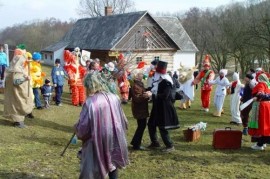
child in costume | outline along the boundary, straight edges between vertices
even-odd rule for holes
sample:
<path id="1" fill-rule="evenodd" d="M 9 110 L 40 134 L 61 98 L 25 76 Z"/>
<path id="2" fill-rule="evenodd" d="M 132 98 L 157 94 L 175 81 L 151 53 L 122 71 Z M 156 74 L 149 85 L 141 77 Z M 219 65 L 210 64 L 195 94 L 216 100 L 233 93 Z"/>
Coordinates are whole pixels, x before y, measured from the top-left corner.
<path id="1" fill-rule="evenodd" d="M 45 105 L 44 106 L 45 108 L 49 108 L 50 107 L 49 102 L 50 104 L 50 98 L 52 93 L 52 89 L 53 89 L 51 85 L 50 86 L 50 81 L 51 80 L 47 79 L 46 78 L 45 83 L 41 88 L 41 93 L 43 97 Z"/>

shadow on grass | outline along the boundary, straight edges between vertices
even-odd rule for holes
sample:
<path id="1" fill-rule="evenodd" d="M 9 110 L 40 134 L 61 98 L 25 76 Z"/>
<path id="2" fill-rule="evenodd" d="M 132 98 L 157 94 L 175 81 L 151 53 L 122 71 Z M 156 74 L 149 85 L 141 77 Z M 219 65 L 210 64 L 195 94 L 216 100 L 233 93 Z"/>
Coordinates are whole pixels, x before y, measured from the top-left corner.
<path id="1" fill-rule="evenodd" d="M 52 129 L 57 130 L 64 131 L 62 132 L 67 132 L 72 134 L 73 130 L 73 127 L 72 126 L 68 126 L 62 125 L 52 121 L 47 120 L 43 120 L 39 118 L 35 118 L 33 119 L 26 119 L 25 121 L 26 125 L 33 126 L 39 126 Z"/>
<path id="2" fill-rule="evenodd" d="M 0 125 L 3 126 L 13 126 L 13 123 L 9 120 L 4 119 L 0 119 Z"/>
<path id="3" fill-rule="evenodd" d="M 151 158 L 156 159 L 154 160 L 161 164 L 164 162 L 172 161 L 179 162 L 187 162 L 187 161 L 191 164 L 206 166 L 209 165 L 221 164 L 226 164 L 233 163 L 231 164 L 240 163 L 248 165 L 250 164 L 248 162 L 247 164 L 247 159 L 242 156 L 247 156 L 245 155 L 249 154 L 249 158 L 252 162 L 252 164 L 259 165 L 263 163 L 267 165 L 269 165 L 270 164 L 269 157 L 269 152 L 265 151 L 256 151 L 249 149 L 251 148 L 244 147 L 238 150 L 216 150 L 212 149 L 207 151 L 214 154 L 215 155 L 210 156 L 206 154 L 204 158 L 201 154 L 198 154 L 198 151 L 202 152 L 202 150 L 198 149 L 206 146 L 204 145 L 196 145 L 196 151 L 194 150 L 190 150 L 191 147 L 187 148 L 183 148 L 180 146 L 175 146 L 176 150 L 170 153 L 165 153 L 160 150 L 156 150 L 146 151 L 150 157 Z M 186 152 L 188 151 L 189 153 Z"/>
<path id="4" fill-rule="evenodd" d="M 11 179 L 45 179 L 48 177 L 43 177 L 37 176 L 33 174 L 29 174 L 24 172 L 16 172 L 10 171 L 12 172 L 4 171 L 0 171 L 0 178 Z"/>
<path id="5" fill-rule="evenodd" d="M 35 136 L 22 136 L 21 138 L 26 140 L 33 141 L 40 143 L 47 144 L 51 146 L 63 146 L 63 148 L 66 146 L 70 139 L 68 138 L 57 138 L 50 136 L 45 137 Z"/>
<path id="6" fill-rule="evenodd" d="M 0 99 L 0 104 L 3 104 L 4 106 L 4 99 Z"/>

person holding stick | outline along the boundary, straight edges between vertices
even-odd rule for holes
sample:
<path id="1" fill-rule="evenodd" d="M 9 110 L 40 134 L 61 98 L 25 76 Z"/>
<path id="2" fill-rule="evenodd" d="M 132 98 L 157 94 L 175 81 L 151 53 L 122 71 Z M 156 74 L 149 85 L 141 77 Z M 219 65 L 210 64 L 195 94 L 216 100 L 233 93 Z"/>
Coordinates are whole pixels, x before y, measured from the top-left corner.
<path id="1" fill-rule="evenodd" d="M 105 78 L 105 76 L 98 72 L 94 72 L 87 74 L 84 80 L 84 86 L 87 92 L 87 97 L 86 101 L 83 105 L 79 120 L 75 125 L 75 132 L 78 139 L 82 140 L 81 161 L 81 165 L 80 178 L 104 179 L 108 174 L 110 179 L 117 178 L 117 172 L 118 168 L 123 168 L 128 165 L 128 152 L 125 132 L 127 129 L 127 120 L 122 108 L 121 103 L 119 98 L 110 87 L 109 80 Z"/>

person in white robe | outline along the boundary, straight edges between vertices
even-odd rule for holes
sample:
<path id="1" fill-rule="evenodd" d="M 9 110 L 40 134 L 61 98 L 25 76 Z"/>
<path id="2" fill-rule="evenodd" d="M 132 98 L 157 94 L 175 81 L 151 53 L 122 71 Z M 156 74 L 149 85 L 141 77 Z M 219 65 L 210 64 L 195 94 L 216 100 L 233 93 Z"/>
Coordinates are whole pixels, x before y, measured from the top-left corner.
<path id="1" fill-rule="evenodd" d="M 231 124 L 235 124 L 239 125 L 243 123 L 242 122 L 240 115 L 240 111 L 239 106 L 240 108 L 240 103 L 241 95 L 240 97 L 241 88 L 245 87 L 244 86 L 241 82 L 239 78 L 239 74 L 238 72 L 234 72 L 233 77 L 233 81 L 230 85 L 231 91 L 230 103 L 231 117 Z"/>
<path id="2" fill-rule="evenodd" d="M 219 73 L 219 75 L 216 79 L 209 82 L 209 83 L 214 85 L 215 84 L 217 85 L 214 97 L 214 104 L 216 108 L 216 110 L 213 114 L 213 116 L 218 117 L 222 116 L 221 115 L 222 109 L 223 111 L 223 106 L 226 94 L 227 88 L 229 87 L 230 83 L 228 79 L 226 77 L 227 73 L 227 69 L 221 69 Z"/>

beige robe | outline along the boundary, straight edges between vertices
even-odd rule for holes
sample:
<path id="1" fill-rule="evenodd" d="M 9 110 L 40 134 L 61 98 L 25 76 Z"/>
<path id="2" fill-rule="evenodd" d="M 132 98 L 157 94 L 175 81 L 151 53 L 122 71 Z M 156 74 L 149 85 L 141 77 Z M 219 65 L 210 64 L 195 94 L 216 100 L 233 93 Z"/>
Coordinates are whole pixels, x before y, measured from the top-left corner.
<path id="1" fill-rule="evenodd" d="M 34 104 L 33 103 L 33 92 L 31 88 L 31 85 L 29 85 L 29 81 L 23 81 L 23 83 L 19 85 L 14 85 L 14 80 L 19 79 L 24 79 L 24 75 L 28 76 L 28 67 L 24 68 L 24 63 L 27 59 L 22 55 L 16 55 L 11 62 L 10 68 L 7 71 L 5 87 L 4 100 L 4 116 L 10 119 L 15 122 L 20 122 L 24 121 L 25 116 L 30 113 L 32 112 Z"/>

